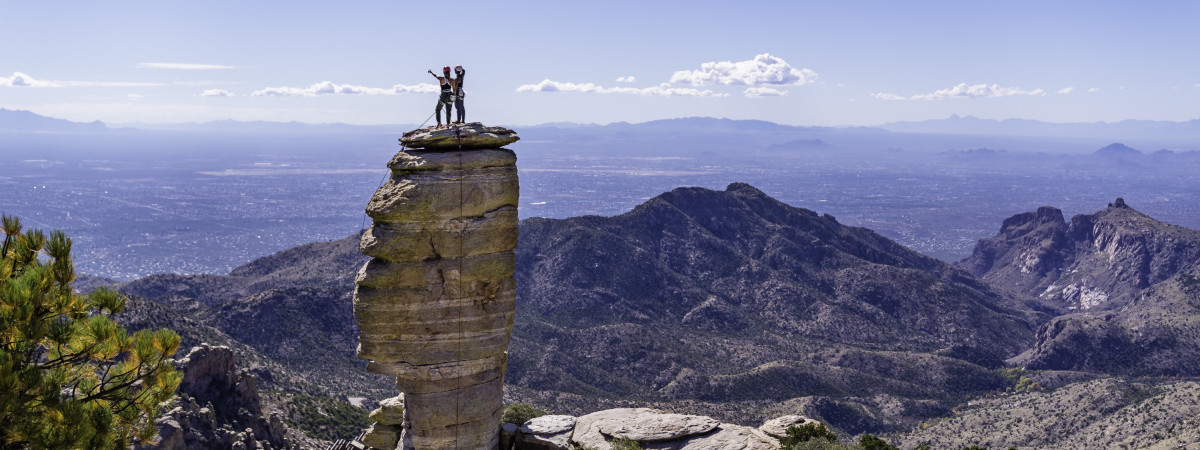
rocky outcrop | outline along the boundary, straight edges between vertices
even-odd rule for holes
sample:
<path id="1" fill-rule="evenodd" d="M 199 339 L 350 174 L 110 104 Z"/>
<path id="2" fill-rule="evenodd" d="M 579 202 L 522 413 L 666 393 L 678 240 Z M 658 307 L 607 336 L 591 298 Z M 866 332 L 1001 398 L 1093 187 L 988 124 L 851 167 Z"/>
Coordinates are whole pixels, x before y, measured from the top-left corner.
<path id="1" fill-rule="evenodd" d="M 638 442 L 642 448 L 680 450 L 723 449 L 764 450 L 780 448 L 778 439 L 758 429 L 720 422 L 710 417 L 667 413 L 647 408 L 619 408 L 595 412 L 579 417 L 560 415 L 534 418 L 522 425 L 517 433 L 515 450 L 566 450 L 578 448 L 601 450 L 611 449 L 613 440 L 626 439 Z M 775 419 L 771 423 L 792 425 L 814 422 L 802 416 L 787 416 Z"/>
<path id="2" fill-rule="evenodd" d="M 446 128 L 427 127 L 407 132 L 400 139 L 400 143 L 408 148 L 430 150 L 455 150 L 496 149 L 515 142 L 520 139 L 514 131 L 506 128 L 485 126 L 478 122 L 464 124 L 452 125 Z"/>
<path id="3" fill-rule="evenodd" d="M 145 448 L 180 450 L 187 449 L 275 449 L 294 448 L 285 437 L 287 429 L 280 415 L 274 412 L 267 418 L 263 418 L 256 379 L 247 372 L 236 368 L 233 350 L 228 347 L 203 344 L 191 349 L 187 356 L 177 361 L 178 370 L 184 374 L 178 390 L 180 404 L 165 414 L 157 421 L 158 435 L 154 440 L 154 444 Z"/>
<path id="4" fill-rule="evenodd" d="M 1138 212 L 1118 198 L 1100 212 L 1076 215 L 1067 223 L 1057 208 L 1044 207 L 1006 219 L 998 235 L 978 242 L 972 255 L 958 265 L 998 287 L 1036 297 L 1064 310 L 1117 310 L 1137 297 L 1144 289 L 1183 273 L 1200 272 L 1200 232 L 1164 223 Z"/>
<path id="5" fill-rule="evenodd" d="M 787 436 L 787 429 L 792 426 L 803 426 L 809 424 L 817 424 L 818 422 L 812 419 L 798 415 L 787 415 L 771 419 L 763 423 L 759 428 L 759 430 L 775 438 L 782 438 Z"/>
<path id="6" fill-rule="evenodd" d="M 502 387 L 515 304 L 514 251 L 517 240 L 517 201 L 519 193 L 515 154 L 510 150 L 493 148 L 467 151 L 411 151 L 398 153 L 389 164 L 393 176 L 374 195 L 365 209 L 374 222 L 361 239 L 361 251 L 372 258 L 359 272 L 354 299 L 355 319 L 360 329 L 358 357 L 370 360 L 367 371 L 395 376 L 397 388 L 403 393 L 403 436 L 394 436 L 396 424 L 377 423 L 378 429 L 366 437 L 387 445 L 408 438 L 414 448 L 463 449 L 492 449 L 497 447 Z M 440 149 L 436 136 L 411 144 Z M 461 130 L 481 129 L 478 139 L 489 139 L 490 128 L 465 126 Z M 502 141 L 471 140 L 479 145 L 494 145 Z"/>
<path id="7" fill-rule="evenodd" d="M 1074 370 L 1115 374 L 1144 375 L 1200 375 L 1200 337 L 1194 332 L 1200 324 L 1200 291 L 1195 280 L 1200 273 L 1200 231 L 1160 222 L 1133 209 L 1120 197 L 1096 213 L 1076 215 L 1067 223 L 1058 209 L 1047 207 L 1007 218 L 997 236 L 979 241 L 973 254 L 958 265 L 987 280 L 994 286 L 1031 297 L 1067 313 L 1040 325 L 1033 348 L 1009 361 L 1033 370 Z"/>

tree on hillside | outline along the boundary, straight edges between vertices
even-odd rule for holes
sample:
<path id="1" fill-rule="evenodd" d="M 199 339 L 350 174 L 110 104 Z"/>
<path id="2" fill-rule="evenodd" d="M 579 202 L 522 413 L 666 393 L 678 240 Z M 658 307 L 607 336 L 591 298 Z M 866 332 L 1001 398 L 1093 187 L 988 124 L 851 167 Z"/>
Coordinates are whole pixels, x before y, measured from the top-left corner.
<path id="1" fill-rule="evenodd" d="M 166 401 L 172 399 L 182 377 L 170 359 L 179 346 L 179 335 L 169 330 L 141 330 L 130 335 L 109 317 L 125 309 L 125 297 L 104 288 L 86 295 L 75 294 L 70 285 L 76 276 L 70 255 L 71 241 L 59 230 L 47 237 L 39 230 L 23 232 L 18 218 L 2 216 L 4 239 L 0 252 L 0 428 L 0 444 L 6 449 L 29 448 L 127 448 L 131 439 L 147 440 L 155 433 L 154 422 Z"/>

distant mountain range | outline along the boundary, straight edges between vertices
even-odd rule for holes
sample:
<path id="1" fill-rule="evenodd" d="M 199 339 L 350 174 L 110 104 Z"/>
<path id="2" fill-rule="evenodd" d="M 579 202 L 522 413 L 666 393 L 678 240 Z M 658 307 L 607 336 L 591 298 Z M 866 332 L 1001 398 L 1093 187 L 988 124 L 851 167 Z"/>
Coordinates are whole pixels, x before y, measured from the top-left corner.
<path id="1" fill-rule="evenodd" d="M 108 129 L 106 125 L 99 121 L 87 123 L 74 122 L 62 119 L 57 119 L 39 115 L 28 111 L 20 110 L 11 110 L 0 108 L 0 132 L 47 132 L 64 133 L 93 132 L 104 131 Z"/>
<path id="2" fill-rule="evenodd" d="M 1139 120 L 1126 120 L 1117 122 L 1055 123 L 1024 119 L 996 120 L 954 115 L 945 119 L 889 123 L 873 126 L 841 127 L 814 127 L 785 125 L 764 121 L 698 117 L 666 119 L 637 123 L 617 122 L 603 125 L 560 122 L 516 127 L 537 134 L 577 133 L 610 135 L 623 132 L 722 134 L 727 133 L 786 134 L 796 139 L 810 139 L 827 135 L 853 136 L 852 142 L 871 141 L 885 135 L 898 142 L 910 142 L 912 137 L 896 136 L 891 133 L 931 135 L 953 135 L 997 138 L 1077 139 L 1090 142 L 1109 141 L 1143 142 L 1163 148 L 1200 150 L 1200 119 L 1182 122 Z M 136 123 L 120 124 L 125 128 L 162 131 L 287 134 L 292 133 L 354 134 L 359 133 L 397 133 L 417 127 L 413 124 L 379 125 L 356 125 L 336 123 L 315 124 L 290 122 L 220 120 L 200 123 Z M 60 132 L 101 131 L 108 128 L 102 122 L 80 123 L 42 116 L 31 112 L 0 109 L 0 132 Z M 935 142 L 957 143 L 953 138 L 937 138 Z"/>
<path id="3" fill-rule="evenodd" d="M 1153 139 L 1167 140 L 1185 145 L 1190 144 L 1188 148 L 1195 149 L 1200 141 L 1200 119 L 1182 122 L 1139 120 L 1127 120 L 1115 122 L 1069 123 L 1055 123 L 1024 119 L 1008 119 L 1002 120 L 982 119 L 971 116 L 952 115 L 948 118 L 909 122 L 895 122 L 878 125 L 878 128 L 896 132 L 913 133 L 977 135 L 997 135 L 1060 138 L 1103 138 L 1116 140 Z"/>

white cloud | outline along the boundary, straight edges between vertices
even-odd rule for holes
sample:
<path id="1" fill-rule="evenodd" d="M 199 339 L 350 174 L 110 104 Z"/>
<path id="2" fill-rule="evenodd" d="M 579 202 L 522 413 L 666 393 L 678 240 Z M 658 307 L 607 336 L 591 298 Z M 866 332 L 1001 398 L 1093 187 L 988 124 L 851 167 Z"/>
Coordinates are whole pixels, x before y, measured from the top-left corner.
<path id="1" fill-rule="evenodd" d="M 929 94 L 919 94 L 908 97 L 887 93 L 877 93 L 871 94 L 875 99 L 890 100 L 939 100 L 951 98 L 993 98 L 1020 95 L 1045 96 L 1046 92 L 1042 89 L 1025 90 L 1013 87 L 1005 87 L 993 84 L 991 85 L 983 84 L 969 85 L 962 83 L 951 88 L 941 89 Z M 1074 88 L 1065 88 L 1057 93 L 1066 93 Z"/>
<path id="2" fill-rule="evenodd" d="M 1075 90 L 1075 88 L 1073 87 L 1066 87 L 1055 92 L 1058 94 L 1069 94 Z"/>
<path id="3" fill-rule="evenodd" d="M 144 95 L 131 93 L 126 96 L 131 100 L 139 100 L 145 97 Z"/>
<path id="4" fill-rule="evenodd" d="M 1101 90 L 1098 88 L 1091 88 L 1086 92 L 1091 93 L 1099 92 Z"/>
<path id="5" fill-rule="evenodd" d="M 1028 90 L 1012 87 L 1005 87 L 994 84 L 990 85 L 984 84 L 967 85 L 966 83 L 961 83 L 954 87 L 946 89 L 941 89 L 929 94 L 912 95 L 909 99 L 918 100 L 938 100 L 950 98 L 993 98 L 1020 95 L 1045 95 L 1045 91 L 1041 89 Z"/>
<path id="6" fill-rule="evenodd" d="M 1200 88 L 1200 83 L 1196 83 L 1198 84 L 1193 85 L 1193 87 L 1197 87 Z"/>
<path id="7" fill-rule="evenodd" d="M 146 87 L 165 86 L 161 83 L 125 82 L 87 81 L 68 81 L 46 80 L 36 79 L 26 74 L 19 72 L 14 72 L 11 77 L 0 77 L 0 86 L 7 87 Z"/>
<path id="8" fill-rule="evenodd" d="M 236 95 L 231 92 L 226 90 L 220 89 L 209 89 L 202 92 L 201 96 L 208 97 L 231 97 Z"/>
<path id="9" fill-rule="evenodd" d="M 657 86 L 644 88 L 616 87 L 607 88 L 593 83 L 582 83 L 558 82 L 546 79 L 536 84 L 521 85 L 517 88 L 516 92 L 578 92 L 607 94 L 614 93 L 633 94 L 647 96 L 679 96 L 702 97 L 726 97 L 728 94 L 714 92 L 710 90 L 700 90 L 692 88 L 672 88 L 669 83 L 663 83 Z"/>
<path id="10" fill-rule="evenodd" d="M 789 91 L 776 89 L 768 87 L 751 87 L 746 89 L 743 93 L 747 98 L 754 98 L 771 97 L 786 96 Z"/>
<path id="11" fill-rule="evenodd" d="M 139 68 L 160 69 L 183 70 L 203 70 L 226 69 L 232 69 L 236 68 L 235 66 L 204 64 L 182 63 L 140 63 L 136 66 Z"/>
<path id="12" fill-rule="evenodd" d="M 411 93 L 429 93 L 438 92 L 438 87 L 427 83 L 422 83 L 411 86 L 399 84 L 395 85 L 390 88 L 379 88 L 335 83 L 328 81 L 322 81 L 306 88 L 292 87 L 270 87 L 252 92 L 251 96 L 307 96 L 330 95 L 393 95 Z"/>
<path id="13" fill-rule="evenodd" d="M 58 87 L 58 86 L 48 81 L 35 79 L 21 72 L 14 72 L 11 77 L 0 77 L 0 86 L 9 87 Z"/>
<path id="14" fill-rule="evenodd" d="M 724 85 L 801 85 L 813 82 L 818 78 L 817 74 L 809 69 L 797 69 L 791 66 L 784 60 L 766 53 L 755 56 L 752 60 L 734 62 L 726 61 L 701 63 L 701 69 L 691 71 L 685 70 L 675 72 L 669 81 L 673 83 L 685 83 L 695 86 L 719 84 Z"/>
<path id="15" fill-rule="evenodd" d="M 636 81 L 636 79 L 634 76 L 630 75 L 631 76 L 625 76 L 619 77 L 615 80 L 620 83 L 632 83 Z"/>

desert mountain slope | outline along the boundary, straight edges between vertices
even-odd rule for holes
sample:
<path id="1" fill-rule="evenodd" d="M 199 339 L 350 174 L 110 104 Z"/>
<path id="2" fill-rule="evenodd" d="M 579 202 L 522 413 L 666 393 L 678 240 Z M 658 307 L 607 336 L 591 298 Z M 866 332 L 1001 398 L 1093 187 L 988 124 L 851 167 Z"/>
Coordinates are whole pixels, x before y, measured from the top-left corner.
<path id="1" fill-rule="evenodd" d="M 715 402 L 751 399 L 778 401 L 807 396 L 849 397 L 894 396 L 901 402 L 950 401 L 965 393 L 994 389 L 1004 381 L 981 365 L 993 366 L 1031 345 L 1037 315 L 961 270 L 905 248 L 869 230 L 841 225 L 833 217 L 782 204 L 747 184 L 734 183 L 725 192 L 685 187 L 660 195 L 622 216 L 523 220 L 517 254 L 518 309 L 507 381 L 518 386 L 593 396 L 710 401 Z"/>

